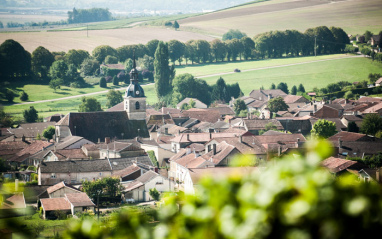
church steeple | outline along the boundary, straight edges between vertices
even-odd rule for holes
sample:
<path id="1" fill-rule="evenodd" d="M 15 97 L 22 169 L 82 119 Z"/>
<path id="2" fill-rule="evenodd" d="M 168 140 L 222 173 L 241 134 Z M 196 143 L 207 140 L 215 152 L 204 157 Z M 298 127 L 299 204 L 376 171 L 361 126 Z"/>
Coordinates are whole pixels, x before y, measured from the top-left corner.
<path id="1" fill-rule="evenodd" d="M 135 51 L 134 50 L 133 59 L 133 67 L 131 71 L 130 72 L 130 85 L 127 87 L 124 98 L 124 106 L 130 120 L 145 120 L 146 114 L 146 99 L 143 88 L 140 86 L 138 77 L 139 73 L 137 69 L 136 68 Z"/>

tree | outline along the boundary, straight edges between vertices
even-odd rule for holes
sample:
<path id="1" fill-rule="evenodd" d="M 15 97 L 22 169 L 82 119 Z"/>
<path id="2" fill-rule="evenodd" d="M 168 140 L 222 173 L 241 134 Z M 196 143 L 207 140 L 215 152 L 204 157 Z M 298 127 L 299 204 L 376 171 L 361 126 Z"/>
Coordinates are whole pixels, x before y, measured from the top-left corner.
<path id="1" fill-rule="evenodd" d="M 274 83 L 272 83 L 270 89 L 276 89 L 276 87 Z"/>
<path id="2" fill-rule="evenodd" d="M 378 131 L 382 129 L 382 118 L 377 114 L 367 114 L 362 122 L 361 127 L 361 132 L 365 134 L 372 135 L 374 136 Z"/>
<path id="3" fill-rule="evenodd" d="M 242 38 L 246 36 L 246 35 L 247 34 L 243 33 L 237 29 L 236 30 L 232 29 L 230 29 L 227 33 L 223 34 L 222 39 L 224 41 L 229 40 L 236 39 L 240 40 Z"/>
<path id="4" fill-rule="evenodd" d="M 106 80 L 105 77 L 101 77 L 99 84 L 101 88 L 106 88 L 107 86 Z"/>
<path id="5" fill-rule="evenodd" d="M 184 54 L 185 48 L 185 44 L 177 40 L 172 40 L 168 42 L 168 45 L 169 57 L 173 63 L 174 65 L 175 63 L 175 61 L 178 60 L 180 66 L 181 64 L 182 58 Z"/>
<path id="6" fill-rule="evenodd" d="M 203 80 L 199 79 L 195 79 L 191 74 L 185 73 L 187 74 L 182 74 L 175 77 L 173 83 L 173 88 L 172 101 L 174 105 L 178 104 L 182 100 L 187 97 L 191 98 L 195 98 L 199 100 L 208 105 L 210 104 L 210 98 L 209 87 L 207 83 Z"/>
<path id="7" fill-rule="evenodd" d="M 92 53 L 93 57 L 99 62 L 104 62 L 105 58 L 110 55 L 111 56 L 113 56 L 118 57 L 116 49 L 113 48 L 107 45 L 102 45 L 97 47 L 92 51 Z"/>
<path id="8" fill-rule="evenodd" d="M 82 97 L 81 99 L 82 103 L 79 106 L 79 112 L 89 112 L 102 111 L 100 103 L 95 99 L 97 98 L 89 97 Z"/>
<path id="9" fill-rule="evenodd" d="M 68 65 L 62 60 L 58 60 L 60 61 L 55 61 L 52 65 L 49 70 L 49 74 L 50 78 L 54 80 L 57 79 L 61 79 L 63 82 L 63 84 L 68 84 L 69 80 L 66 76 L 66 74 L 68 70 Z"/>
<path id="10" fill-rule="evenodd" d="M 113 81 L 113 85 L 117 86 L 118 85 L 119 85 L 118 77 L 116 76 L 114 76 L 113 79 L 112 83 Z"/>
<path id="11" fill-rule="evenodd" d="M 205 40 L 197 40 L 195 41 L 196 51 L 196 57 L 198 61 L 199 63 L 200 61 L 200 60 L 204 63 L 209 60 L 210 54 L 210 43 Z"/>
<path id="12" fill-rule="evenodd" d="M 240 99 L 237 99 L 234 103 L 234 110 L 236 115 L 239 115 L 241 111 L 247 110 L 247 107 L 244 101 Z"/>
<path id="13" fill-rule="evenodd" d="M 52 139 L 55 134 L 55 127 L 51 125 L 51 126 L 48 127 L 43 131 L 42 136 L 48 140 L 49 142 Z"/>
<path id="14" fill-rule="evenodd" d="M 122 102 L 123 101 L 122 94 L 120 91 L 113 90 L 109 90 L 109 91 L 106 97 L 107 97 L 107 100 L 106 107 L 111 108 L 111 107 L 116 105 Z"/>
<path id="15" fill-rule="evenodd" d="M 28 94 L 24 91 L 22 91 L 20 98 L 21 101 L 27 101 L 29 97 Z"/>
<path id="16" fill-rule="evenodd" d="M 12 116 L 5 112 L 2 106 L 0 104 L 0 125 L 3 127 L 11 127 L 13 124 L 13 120 Z"/>
<path id="17" fill-rule="evenodd" d="M 222 62 L 223 61 L 226 54 L 225 44 L 218 39 L 214 39 L 210 44 L 212 57 L 216 58 L 215 59 L 215 62 L 219 61 L 218 60 L 219 58 Z"/>
<path id="18" fill-rule="evenodd" d="M 31 61 L 32 70 L 36 76 L 40 77 L 42 79 L 46 79 L 48 75 L 49 71 L 49 69 L 55 60 L 53 55 L 50 51 L 45 48 L 41 46 L 39 46 L 39 47 L 35 49 L 36 50 L 32 52 L 32 56 Z"/>
<path id="19" fill-rule="evenodd" d="M 168 48 L 166 44 L 161 41 L 161 42 L 158 43 L 158 47 L 155 53 L 154 67 L 155 71 L 154 79 L 155 81 L 155 88 L 158 99 L 168 94 L 172 91 L 172 83 L 171 85 L 172 80 L 170 74 L 171 74 L 169 66 L 169 59 Z"/>
<path id="20" fill-rule="evenodd" d="M 271 112 L 286 111 L 288 110 L 288 106 L 285 102 L 283 98 L 279 96 L 280 97 L 274 98 L 269 100 L 267 104 L 268 107 Z"/>
<path id="21" fill-rule="evenodd" d="M 365 38 L 366 43 L 367 42 L 370 41 L 370 40 L 373 35 L 373 33 L 367 30 L 364 34 Z"/>
<path id="22" fill-rule="evenodd" d="M 281 82 L 277 85 L 277 89 L 279 89 L 283 91 L 284 93 L 289 94 L 289 92 L 288 88 L 287 83 Z"/>
<path id="23" fill-rule="evenodd" d="M 352 121 L 348 123 L 347 130 L 349 132 L 353 132 L 357 133 L 359 132 L 359 128 L 355 122 L 353 121 Z"/>
<path id="24" fill-rule="evenodd" d="M 107 64 L 117 64 L 118 62 L 118 58 L 114 56 L 110 55 L 108 55 L 107 57 L 106 55 L 105 62 Z"/>
<path id="25" fill-rule="evenodd" d="M 154 58 L 150 56 L 146 55 L 142 56 L 144 57 L 138 59 L 138 63 L 137 63 L 141 68 L 143 72 L 143 70 L 154 71 Z"/>
<path id="26" fill-rule="evenodd" d="M 81 70 L 80 68 L 81 73 L 85 76 L 90 76 L 95 75 L 95 73 L 98 69 L 99 71 L 100 66 L 99 62 L 96 59 L 92 58 L 87 58 L 82 62 L 81 66 Z"/>
<path id="27" fill-rule="evenodd" d="M 155 53 L 156 50 L 158 46 L 159 40 L 156 39 L 152 39 L 154 40 L 150 40 L 146 45 L 146 49 L 147 47 L 148 54 L 150 57 L 154 57 Z"/>
<path id="28" fill-rule="evenodd" d="M 53 89 L 54 91 L 55 93 L 57 89 L 61 89 L 60 88 L 64 83 L 62 79 L 54 79 L 49 82 L 49 87 Z"/>
<path id="29" fill-rule="evenodd" d="M 15 96 L 13 91 L 9 89 L 7 89 L 5 95 L 5 97 L 9 103 L 13 103 L 14 98 Z"/>
<path id="30" fill-rule="evenodd" d="M 229 100 L 227 102 L 232 98 L 230 97 L 239 98 L 241 96 L 243 96 L 243 92 L 242 92 L 240 87 L 238 83 L 234 83 L 232 84 L 227 84 L 227 90 L 229 93 Z"/>
<path id="31" fill-rule="evenodd" d="M 344 96 L 345 99 L 349 100 L 350 99 L 354 99 L 355 95 L 351 92 L 353 91 L 347 91 Z"/>
<path id="32" fill-rule="evenodd" d="M 0 46 L 0 54 L 1 58 L 0 71 L 0 81 L 7 79 L 24 79 L 30 76 L 31 72 L 31 54 L 24 49 L 19 43 L 10 39 L 3 42 Z"/>
<path id="33" fill-rule="evenodd" d="M 175 30 L 179 29 L 179 25 L 177 21 L 175 19 L 173 26 L 175 29 Z"/>
<path id="34" fill-rule="evenodd" d="M 248 59 L 250 56 L 252 59 L 254 48 L 255 50 L 255 43 L 251 38 L 244 36 L 246 37 L 241 38 L 240 40 L 242 44 L 243 50 L 243 55 L 245 60 L 249 60 Z"/>
<path id="35" fill-rule="evenodd" d="M 230 94 L 229 90 L 223 78 L 221 76 L 217 81 L 215 85 L 213 86 L 212 95 L 212 99 L 216 101 L 221 101 L 227 103 L 228 103 L 231 97 Z"/>
<path id="36" fill-rule="evenodd" d="M 303 85 L 300 83 L 300 85 L 298 87 L 298 91 L 304 93 L 305 93 L 305 89 Z"/>
<path id="37" fill-rule="evenodd" d="M 64 59 L 67 64 L 68 65 L 72 64 L 75 65 L 76 68 L 79 68 L 85 59 L 89 58 L 90 56 L 88 52 L 84 50 L 79 50 L 71 49 L 65 54 Z"/>
<path id="38" fill-rule="evenodd" d="M 30 108 L 23 111 L 23 115 L 24 119 L 27 123 L 33 123 L 37 121 L 38 117 L 38 111 L 32 106 L 30 106 Z"/>
<path id="39" fill-rule="evenodd" d="M 378 73 L 372 74 L 371 72 L 368 76 L 368 77 L 370 84 L 375 84 L 375 83 L 378 79 L 382 77 L 382 75 Z"/>
<path id="40" fill-rule="evenodd" d="M 328 138 L 332 136 L 337 132 L 336 128 L 336 124 L 334 122 L 323 119 L 319 119 L 313 126 L 312 130 L 311 131 L 312 136 L 314 136 L 320 138 Z"/>
<path id="41" fill-rule="evenodd" d="M 294 84 L 291 90 L 291 95 L 297 95 L 297 88 Z"/>

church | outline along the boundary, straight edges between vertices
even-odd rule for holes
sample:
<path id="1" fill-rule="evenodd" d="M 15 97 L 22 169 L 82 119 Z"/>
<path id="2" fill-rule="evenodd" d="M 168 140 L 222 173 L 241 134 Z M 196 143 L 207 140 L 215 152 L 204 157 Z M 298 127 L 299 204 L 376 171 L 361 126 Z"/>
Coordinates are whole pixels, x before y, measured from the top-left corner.
<path id="1" fill-rule="evenodd" d="M 93 142 L 103 142 L 105 138 L 116 139 L 132 139 L 136 137 L 148 138 L 149 134 L 145 120 L 146 116 L 146 99 L 143 88 L 140 85 L 138 81 L 138 71 L 136 68 L 135 58 L 133 68 L 130 73 L 130 84 L 127 88 L 124 95 L 124 111 L 111 111 L 89 112 L 81 112 L 69 113 L 64 117 L 55 125 L 56 129 L 56 141 L 58 142 L 68 136 L 78 136 L 83 137 Z"/>

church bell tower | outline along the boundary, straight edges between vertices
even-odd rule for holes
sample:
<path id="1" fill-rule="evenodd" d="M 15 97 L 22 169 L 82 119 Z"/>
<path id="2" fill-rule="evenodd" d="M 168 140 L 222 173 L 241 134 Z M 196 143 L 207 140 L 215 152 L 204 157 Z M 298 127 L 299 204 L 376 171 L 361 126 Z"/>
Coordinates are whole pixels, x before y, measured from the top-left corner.
<path id="1" fill-rule="evenodd" d="M 146 99 L 143 88 L 139 85 L 138 80 L 138 71 L 136 68 L 135 54 L 134 56 L 133 63 L 133 68 L 130 73 L 130 84 L 127 88 L 125 92 L 124 99 L 124 108 L 128 115 L 129 120 L 145 120 L 146 116 Z"/>

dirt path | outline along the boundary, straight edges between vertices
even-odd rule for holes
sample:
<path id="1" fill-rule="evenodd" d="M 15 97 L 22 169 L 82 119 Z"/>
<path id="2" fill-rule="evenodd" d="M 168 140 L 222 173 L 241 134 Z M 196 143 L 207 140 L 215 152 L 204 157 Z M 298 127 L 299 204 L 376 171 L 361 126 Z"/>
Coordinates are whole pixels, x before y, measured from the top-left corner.
<path id="1" fill-rule="evenodd" d="M 273 66 L 257 68 L 249 69 L 245 70 L 241 70 L 241 72 L 247 72 L 261 70 L 276 68 L 286 67 L 290 66 L 301 65 L 305 64 L 321 62 L 328 61 L 343 59 L 350 58 L 361 57 L 365 57 L 362 55 L 357 55 L 355 56 L 348 56 L 339 58 L 329 59 L 320 60 L 305 62 L 289 64 Z M 220 73 L 207 75 L 201 76 L 195 76 L 195 78 L 204 78 L 218 76 L 233 74 L 239 74 L 232 71 L 233 72 Z"/>

